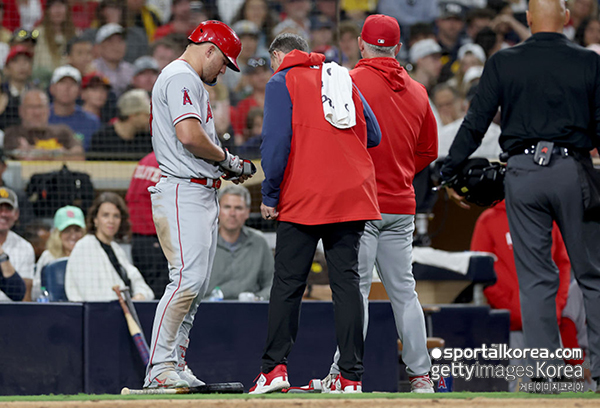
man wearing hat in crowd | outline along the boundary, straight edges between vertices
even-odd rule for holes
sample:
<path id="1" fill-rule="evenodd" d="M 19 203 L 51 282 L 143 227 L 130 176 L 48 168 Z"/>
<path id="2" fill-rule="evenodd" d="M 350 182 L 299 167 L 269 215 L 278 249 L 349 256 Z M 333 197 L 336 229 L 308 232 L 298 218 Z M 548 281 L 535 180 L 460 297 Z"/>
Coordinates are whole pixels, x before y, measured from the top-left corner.
<path id="1" fill-rule="evenodd" d="M 100 127 L 100 120 L 94 115 L 85 111 L 76 103 L 80 95 L 81 87 L 81 74 L 77 69 L 69 65 L 66 65 L 56 68 L 52 76 L 49 91 L 53 99 L 50 111 L 49 124 L 63 124 L 69 126 L 74 133 L 76 138 L 80 140 L 85 150 L 89 148 L 92 136 Z"/>
<path id="2" fill-rule="evenodd" d="M 130 89 L 142 89 L 146 91 L 151 95 L 152 89 L 160 71 L 157 61 L 152 56 L 143 56 L 134 61 L 134 75 L 132 80 Z"/>
<path id="3" fill-rule="evenodd" d="M 5 132 L 4 149 L 17 159 L 24 160 L 62 160 L 66 159 L 77 160 L 83 159 L 83 149 L 80 141 L 74 137 L 72 130 L 68 126 L 61 124 L 49 124 L 50 108 L 47 94 L 43 91 L 38 89 L 26 89 L 22 95 L 19 110 L 19 114 L 21 118 L 21 125 L 10 126 Z"/>
<path id="4" fill-rule="evenodd" d="M 440 2 L 440 16 L 436 19 L 437 35 L 437 40 L 442 49 L 442 64 L 443 68 L 440 77 L 440 82 L 445 82 L 453 75 L 452 64 L 456 61 L 459 48 L 466 43 L 468 39 L 463 32 L 465 25 L 465 9 L 460 3 L 454 2 Z"/>
<path id="5" fill-rule="evenodd" d="M 403 346 L 402 358 L 406 365 L 412 392 L 423 393 L 433 393 L 433 384 L 428 375 L 431 365 L 427 349 L 424 315 L 416 293 L 411 261 L 416 203 L 412 184 L 415 174 L 427 167 L 437 156 L 437 125 L 429 104 L 427 92 L 423 86 L 411 78 L 395 58 L 400 49 L 400 27 L 395 19 L 385 15 L 372 15 L 365 20 L 359 40 L 362 58 L 350 73 L 352 78 L 376 116 L 382 133 L 381 144 L 368 150 L 375 166 L 377 186 L 377 197 L 383 220 L 367 222 L 359 247 L 358 268 L 365 315 L 363 336 L 366 337 L 368 322 L 368 302 L 373 268 L 375 263 L 390 299 L 396 322 L 396 327 Z M 339 373 L 338 363 L 339 353 L 336 354 L 330 373 L 324 380 L 324 389 L 329 390 L 334 377 Z"/>
<path id="6" fill-rule="evenodd" d="M 429 92 L 438 82 L 442 67 L 441 58 L 442 50 L 438 43 L 432 39 L 423 39 L 413 44 L 409 52 L 409 59 L 413 67 L 411 74 L 412 78 L 423 85 Z"/>
<path id="7" fill-rule="evenodd" d="M 96 70 L 82 77 L 82 89 L 81 98 L 83 102 L 82 107 L 83 110 L 93 115 L 100 120 L 101 123 L 107 122 L 116 115 L 105 115 L 106 110 L 105 106 L 111 94 L 111 88 L 109 80 Z M 116 99 L 113 93 L 114 104 L 116 107 Z"/>
<path id="8" fill-rule="evenodd" d="M 250 110 L 255 107 L 263 108 L 265 95 L 266 85 L 272 75 L 268 60 L 260 56 L 254 56 L 248 60 L 243 74 L 247 77 L 247 81 L 252 91 L 250 95 L 238 103 L 237 107 L 233 109 L 231 117 L 231 122 L 236 136 L 241 136 L 246 126 L 246 121 Z"/>
<path id="9" fill-rule="evenodd" d="M 232 28 L 240 39 L 242 46 L 241 52 L 237 60 L 239 65 L 243 67 L 247 65 L 250 58 L 257 54 L 260 31 L 256 24 L 248 20 L 241 20 L 233 24 Z M 238 72 L 231 70 L 227 70 L 220 80 L 225 84 L 229 91 L 232 104 L 235 105 L 249 94 L 251 90 L 247 81 L 242 72 Z"/>
<path id="10" fill-rule="evenodd" d="M 33 55 L 36 43 L 39 36 L 39 32 L 37 29 L 31 30 L 27 30 L 23 28 L 17 28 L 12 34 L 8 31 L 8 39 L 0 41 L 0 69 L 4 67 L 6 57 L 10 51 L 11 48 L 17 45 L 22 45 L 26 47 Z"/>
<path id="11" fill-rule="evenodd" d="M 150 100 L 147 91 L 140 89 L 134 89 L 124 93 L 117 102 L 118 114 L 117 119 L 113 122 L 105 125 L 92 136 L 88 159 L 103 160 L 115 160 L 117 154 L 122 154 L 121 159 L 138 160 L 152 151 L 151 137 L 149 132 Z"/>
<path id="12" fill-rule="evenodd" d="M 5 130 L 10 126 L 20 124 L 19 112 L 20 98 L 23 91 L 31 86 L 33 53 L 26 47 L 22 45 L 16 45 L 11 48 L 9 54 L 7 55 L 3 72 L 6 78 L 5 82 L 2 85 L 2 93 L 8 95 L 7 105 L 4 111 L 0 117 L 0 129 Z"/>
<path id="13" fill-rule="evenodd" d="M 21 300 L 27 301 L 31 300 L 31 291 L 34 274 L 34 266 L 35 258 L 33 246 L 23 238 L 11 230 L 15 223 L 19 217 L 19 205 L 16 193 L 12 190 L 4 187 L 0 187 L 0 297 L 0 301 Z M 21 277 L 25 284 L 25 288 L 22 287 Z"/>
<path id="14" fill-rule="evenodd" d="M 96 34 L 96 44 L 99 56 L 94 62 L 96 69 L 108 78 L 117 97 L 123 93 L 132 80 L 135 70 L 134 66 L 124 60 L 126 49 L 126 43 L 124 37 L 125 30 L 118 24 L 110 23 L 101 27 Z"/>

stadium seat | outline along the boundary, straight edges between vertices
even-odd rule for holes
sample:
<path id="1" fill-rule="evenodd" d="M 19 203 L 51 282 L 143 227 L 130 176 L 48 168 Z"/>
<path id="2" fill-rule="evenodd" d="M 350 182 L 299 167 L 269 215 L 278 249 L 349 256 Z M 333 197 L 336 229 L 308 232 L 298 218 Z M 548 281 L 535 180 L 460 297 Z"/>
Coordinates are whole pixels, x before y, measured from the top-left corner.
<path id="1" fill-rule="evenodd" d="M 60 258 L 48 264 L 42 268 L 41 275 L 41 286 L 46 288 L 49 294 L 49 300 L 52 302 L 59 302 L 68 301 L 65 291 L 65 274 L 68 257 Z"/>

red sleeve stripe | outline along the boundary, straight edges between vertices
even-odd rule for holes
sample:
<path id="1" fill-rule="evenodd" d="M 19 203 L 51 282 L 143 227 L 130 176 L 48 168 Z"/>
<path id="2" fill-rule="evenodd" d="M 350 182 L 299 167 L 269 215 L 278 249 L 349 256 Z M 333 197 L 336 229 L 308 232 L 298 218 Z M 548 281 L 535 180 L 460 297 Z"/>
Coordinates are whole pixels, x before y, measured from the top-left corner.
<path id="1" fill-rule="evenodd" d="M 199 115 L 195 113 L 188 113 L 181 115 L 173 120 L 173 124 L 176 124 L 180 119 L 185 117 L 188 116 L 193 116 L 197 117 L 200 121 L 202 124 L 202 120 L 200 116 L 201 115 Z"/>

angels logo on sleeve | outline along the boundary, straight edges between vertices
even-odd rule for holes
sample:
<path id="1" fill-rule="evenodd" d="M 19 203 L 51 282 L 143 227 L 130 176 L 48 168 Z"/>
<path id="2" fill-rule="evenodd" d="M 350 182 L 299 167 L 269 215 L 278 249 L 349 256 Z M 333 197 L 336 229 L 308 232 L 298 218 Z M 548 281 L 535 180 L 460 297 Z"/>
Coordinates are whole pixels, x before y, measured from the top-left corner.
<path id="1" fill-rule="evenodd" d="M 182 90 L 183 96 L 183 105 L 189 104 L 192 105 L 192 103 L 191 99 L 189 95 L 189 89 L 184 87 Z"/>
<path id="2" fill-rule="evenodd" d="M 213 118 L 212 110 L 209 101 L 207 101 L 207 115 L 206 122 L 207 122 L 212 118 Z"/>

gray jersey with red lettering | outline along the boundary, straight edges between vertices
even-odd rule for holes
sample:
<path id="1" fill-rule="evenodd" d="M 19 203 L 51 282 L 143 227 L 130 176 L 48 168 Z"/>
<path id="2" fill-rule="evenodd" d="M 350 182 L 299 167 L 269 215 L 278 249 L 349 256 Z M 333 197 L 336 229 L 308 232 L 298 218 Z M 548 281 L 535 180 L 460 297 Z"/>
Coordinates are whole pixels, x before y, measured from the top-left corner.
<path id="1" fill-rule="evenodd" d="M 194 156 L 191 152 L 186 149 L 176 136 L 175 125 L 186 118 L 196 118 L 213 143 L 221 145 L 216 132 L 208 94 L 199 76 L 185 60 L 178 59 L 166 66 L 160 74 L 153 88 L 151 117 L 152 143 L 162 175 L 180 178 L 209 178 L 218 179 L 222 173 L 214 163 Z"/>

